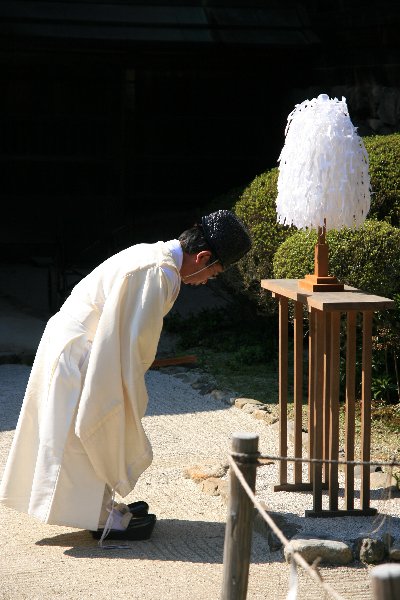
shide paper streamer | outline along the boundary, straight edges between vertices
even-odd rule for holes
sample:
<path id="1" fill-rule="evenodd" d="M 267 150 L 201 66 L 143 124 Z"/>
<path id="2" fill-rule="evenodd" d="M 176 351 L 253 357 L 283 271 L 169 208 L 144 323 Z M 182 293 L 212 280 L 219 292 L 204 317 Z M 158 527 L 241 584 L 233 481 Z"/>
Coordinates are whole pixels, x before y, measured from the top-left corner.
<path id="1" fill-rule="evenodd" d="M 369 164 L 367 151 L 361 138 L 350 120 L 346 100 L 330 99 L 325 93 L 311 100 L 307 100 L 296 106 L 289 116 L 285 132 L 285 143 L 279 158 L 278 195 L 276 205 L 278 222 L 287 225 L 295 225 L 298 229 L 323 227 L 326 218 L 326 229 L 339 229 L 343 227 L 360 227 L 364 221 L 370 208 L 370 180 L 368 170 Z"/>

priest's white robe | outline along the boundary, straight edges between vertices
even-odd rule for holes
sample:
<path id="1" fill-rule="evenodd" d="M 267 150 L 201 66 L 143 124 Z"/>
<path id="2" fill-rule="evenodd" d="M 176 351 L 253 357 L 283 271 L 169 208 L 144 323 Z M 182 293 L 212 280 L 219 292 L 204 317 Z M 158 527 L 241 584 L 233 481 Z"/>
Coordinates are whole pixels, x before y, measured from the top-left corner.
<path id="1" fill-rule="evenodd" d="M 152 454 L 150 443 L 144 431 L 141 420 L 145 413 L 148 399 L 144 378 L 145 373 L 154 360 L 165 314 L 170 310 L 179 291 L 180 281 L 179 269 L 169 248 L 162 241 L 155 244 L 139 244 L 117 254 L 105 261 L 77 285 L 58 313 L 49 320 L 41 340 L 32 369 L 12 445 L 0 487 L 0 501 L 11 508 L 33 515 L 43 522 L 93 530 L 97 529 L 106 484 L 123 497 L 132 491 L 138 478 L 151 462 Z"/>

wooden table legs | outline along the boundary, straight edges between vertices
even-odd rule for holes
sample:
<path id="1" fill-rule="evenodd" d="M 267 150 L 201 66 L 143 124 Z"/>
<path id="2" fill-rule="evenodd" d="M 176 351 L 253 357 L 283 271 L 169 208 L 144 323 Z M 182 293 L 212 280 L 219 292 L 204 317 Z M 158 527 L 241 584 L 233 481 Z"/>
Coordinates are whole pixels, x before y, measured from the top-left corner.
<path id="1" fill-rule="evenodd" d="M 370 467 L 364 467 L 362 471 L 361 494 L 361 508 L 354 509 L 354 465 L 345 466 L 345 489 L 344 508 L 339 510 L 338 464 L 323 464 L 323 459 L 339 460 L 339 392 L 340 370 L 340 337 L 341 315 L 339 311 L 325 312 L 312 308 L 309 315 L 308 440 L 308 455 L 313 458 L 321 458 L 322 462 L 309 465 L 309 482 L 303 482 L 301 462 L 295 463 L 293 483 L 288 482 L 287 461 L 281 461 L 279 485 L 274 486 L 274 491 L 313 491 L 313 509 L 306 511 L 306 516 L 325 517 L 352 515 L 370 515 L 376 513 L 376 509 L 370 508 Z M 351 461 L 355 460 L 355 411 L 356 389 L 356 327 L 357 311 L 347 311 L 345 432 L 345 459 Z M 279 448 L 280 456 L 287 457 L 288 429 L 287 425 L 288 381 L 288 298 L 279 295 L 279 395 L 280 419 Z M 299 302 L 294 302 L 294 457 L 302 458 L 303 344 L 303 305 Z M 372 331 L 372 311 L 363 311 L 362 393 L 362 417 L 361 460 L 370 461 L 370 431 Z M 323 489 L 328 489 L 329 509 L 323 508 Z"/>

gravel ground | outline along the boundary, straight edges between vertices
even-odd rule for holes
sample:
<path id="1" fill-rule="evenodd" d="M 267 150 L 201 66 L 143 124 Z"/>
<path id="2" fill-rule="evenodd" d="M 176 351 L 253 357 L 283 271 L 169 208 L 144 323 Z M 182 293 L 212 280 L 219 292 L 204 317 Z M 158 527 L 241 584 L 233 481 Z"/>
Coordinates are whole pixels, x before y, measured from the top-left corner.
<path id="1" fill-rule="evenodd" d="M 261 452 L 276 453 L 277 431 L 236 408 L 227 406 L 209 396 L 203 396 L 186 383 L 171 375 L 150 371 L 147 376 L 150 402 L 144 425 L 153 445 L 154 459 L 152 466 L 141 477 L 135 490 L 126 500 L 146 499 L 159 518 L 152 537 L 149 541 L 133 543 L 122 550 L 100 550 L 88 532 L 74 529 L 45 525 L 26 515 L 17 513 L 0 505 L 0 522 L 2 526 L 2 550 L 0 560 L 0 598 L 5 600 L 55 598 L 74 600 L 80 598 L 115 599 L 216 600 L 220 595 L 226 506 L 220 497 L 209 496 L 201 491 L 200 486 L 183 476 L 183 469 L 200 464 L 217 464 L 226 460 L 232 433 L 239 431 L 259 433 Z M 304 509 L 311 507 L 311 493 L 273 493 L 270 486 L 277 481 L 277 465 L 258 468 L 257 493 L 273 511 L 283 511 L 304 533 L 333 536 L 337 539 L 353 538 L 372 531 L 377 525 L 372 519 L 303 519 Z M 270 552 L 265 537 L 254 532 L 248 599 L 285 599 L 287 594 L 289 571 L 280 551 Z M 0 365 L 0 474 L 3 470 L 30 368 L 21 365 Z M 323 577 L 345 598 L 370 599 L 368 568 L 356 563 L 352 567 L 322 568 Z M 299 599 L 322 599 L 324 595 L 319 587 L 301 572 L 299 578 Z M 399 507 L 374 498 L 373 503 L 384 514 L 392 513 L 392 530 L 399 531 Z"/>

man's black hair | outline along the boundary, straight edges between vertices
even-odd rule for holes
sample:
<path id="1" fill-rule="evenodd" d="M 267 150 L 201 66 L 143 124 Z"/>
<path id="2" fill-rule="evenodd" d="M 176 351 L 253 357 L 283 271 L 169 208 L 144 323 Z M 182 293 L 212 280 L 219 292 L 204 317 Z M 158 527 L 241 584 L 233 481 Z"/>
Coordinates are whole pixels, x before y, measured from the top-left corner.
<path id="1" fill-rule="evenodd" d="M 203 226 L 199 224 L 195 224 L 194 226 L 189 229 L 185 230 L 178 238 L 182 248 L 185 253 L 190 254 L 196 254 L 202 251 L 207 250 L 211 252 L 209 263 L 213 262 L 218 259 L 212 254 L 211 249 L 205 238 Z"/>

